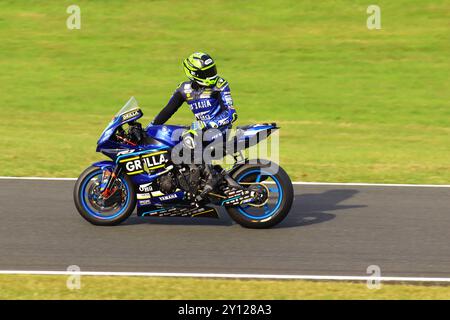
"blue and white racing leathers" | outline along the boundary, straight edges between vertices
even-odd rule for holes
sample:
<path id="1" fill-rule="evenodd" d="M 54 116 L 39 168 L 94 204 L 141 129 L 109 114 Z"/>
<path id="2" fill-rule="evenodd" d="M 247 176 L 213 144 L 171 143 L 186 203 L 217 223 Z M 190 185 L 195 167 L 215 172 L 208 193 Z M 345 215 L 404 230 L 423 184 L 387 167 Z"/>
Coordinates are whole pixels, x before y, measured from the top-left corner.
<path id="1" fill-rule="evenodd" d="M 210 87 L 199 86 L 196 82 L 188 81 L 181 83 L 176 89 L 168 103 L 160 113 L 153 119 L 153 124 L 158 125 L 164 124 L 179 108 L 186 101 L 198 121 L 203 121 L 207 129 L 212 128 L 217 128 L 224 129 L 238 118 L 233 105 L 230 89 L 227 81 L 220 77 L 214 86 Z"/>

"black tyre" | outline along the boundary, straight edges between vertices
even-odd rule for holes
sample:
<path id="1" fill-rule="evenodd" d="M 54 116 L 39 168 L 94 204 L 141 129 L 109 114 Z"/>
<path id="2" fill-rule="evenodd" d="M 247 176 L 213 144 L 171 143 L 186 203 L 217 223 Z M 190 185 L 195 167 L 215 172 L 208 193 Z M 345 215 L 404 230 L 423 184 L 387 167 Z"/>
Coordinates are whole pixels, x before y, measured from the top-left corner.
<path id="1" fill-rule="evenodd" d="M 241 225 L 248 228 L 270 228 L 281 222 L 288 214 L 292 205 L 294 196 L 294 192 L 291 180 L 285 171 L 273 162 L 268 164 L 246 164 L 233 173 L 232 177 L 239 183 L 246 186 L 252 186 L 255 182 L 254 186 L 259 186 L 266 189 L 268 193 L 266 203 L 257 206 L 245 204 L 226 208 L 232 219 Z"/>
<path id="2" fill-rule="evenodd" d="M 99 192 L 103 172 L 101 168 L 92 166 L 86 169 L 79 177 L 75 185 L 73 195 L 76 208 L 82 217 L 94 225 L 110 226 L 119 224 L 128 218 L 132 213 L 136 205 L 136 194 L 131 179 L 126 175 L 120 175 L 116 180 L 115 184 L 117 190 L 108 201 L 103 201 L 98 198 L 100 191 Z"/>

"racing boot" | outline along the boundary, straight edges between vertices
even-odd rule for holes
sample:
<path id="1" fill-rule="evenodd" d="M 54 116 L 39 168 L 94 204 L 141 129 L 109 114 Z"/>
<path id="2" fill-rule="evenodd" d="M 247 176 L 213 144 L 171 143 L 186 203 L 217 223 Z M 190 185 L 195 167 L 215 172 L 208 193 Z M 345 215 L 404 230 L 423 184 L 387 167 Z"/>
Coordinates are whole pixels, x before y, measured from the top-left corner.
<path id="1" fill-rule="evenodd" d="M 204 188 L 202 192 L 198 195 L 196 199 L 197 201 L 201 201 L 207 194 L 215 189 L 215 188 L 219 181 L 220 183 L 221 177 L 219 173 L 218 175 L 211 164 L 205 164 L 204 172 L 205 172 L 206 183 Z"/>

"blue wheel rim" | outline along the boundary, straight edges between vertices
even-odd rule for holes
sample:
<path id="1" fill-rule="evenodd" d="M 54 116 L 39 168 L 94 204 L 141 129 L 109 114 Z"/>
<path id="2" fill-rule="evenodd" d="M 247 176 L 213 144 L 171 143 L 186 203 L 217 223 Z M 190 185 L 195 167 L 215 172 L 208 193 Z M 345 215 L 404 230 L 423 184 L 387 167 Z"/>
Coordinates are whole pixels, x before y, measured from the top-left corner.
<path id="1" fill-rule="evenodd" d="M 281 184 L 276 176 L 266 171 L 259 169 L 248 171 L 237 180 L 238 183 L 242 181 L 246 177 L 253 174 L 257 174 L 255 182 L 260 182 L 262 176 L 266 176 L 275 181 L 276 189 L 272 187 L 269 190 L 269 195 L 274 193 L 278 193 L 278 198 L 275 204 L 272 208 L 267 204 L 262 207 L 264 210 L 264 215 L 256 216 L 245 210 L 249 208 L 254 208 L 247 205 L 246 207 L 238 206 L 236 207 L 241 214 L 250 219 L 255 220 L 262 220 L 267 219 L 271 217 L 277 213 L 280 207 L 283 196 L 283 192 Z"/>
<path id="2" fill-rule="evenodd" d="M 122 183 L 125 187 L 127 194 L 126 200 L 124 204 L 121 204 L 121 209 L 117 212 L 112 215 L 100 215 L 99 212 L 94 211 L 86 202 L 87 191 L 86 188 L 87 184 L 91 181 L 93 177 L 97 176 L 102 174 L 102 170 L 97 170 L 88 175 L 84 180 L 79 191 L 82 206 L 88 214 L 98 219 L 107 220 L 111 220 L 119 216 L 124 212 L 127 207 L 130 200 L 130 196 L 129 187 L 125 180 L 121 179 Z"/>

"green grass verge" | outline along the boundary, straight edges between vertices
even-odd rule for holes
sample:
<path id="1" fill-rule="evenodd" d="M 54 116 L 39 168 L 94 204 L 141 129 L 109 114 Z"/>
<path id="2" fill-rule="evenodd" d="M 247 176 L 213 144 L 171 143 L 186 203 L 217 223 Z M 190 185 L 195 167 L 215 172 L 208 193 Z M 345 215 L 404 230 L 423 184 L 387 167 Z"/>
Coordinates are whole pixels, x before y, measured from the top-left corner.
<path id="1" fill-rule="evenodd" d="M 433 286 L 394 284 L 382 284 L 381 289 L 368 289 L 364 283 L 335 282 L 293 281 L 244 280 L 195 279 L 191 278 L 159 278 L 137 277 L 107 277 L 85 276 L 81 278 L 81 290 L 69 290 L 66 285 L 67 277 L 63 276 L 19 275 L 0 275 L 0 299 L 450 299 L 450 286 Z"/>
<path id="2" fill-rule="evenodd" d="M 367 1 L 229 1 L 211 0 L 207 5 L 190 1 L 76 1 L 81 8 L 82 30 L 66 30 L 66 8 L 73 1 L 1 1 L 0 6 L 0 93 L 2 122 L 0 129 L 2 151 L 0 155 L 0 175 L 35 176 L 77 176 L 90 162 L 101 158 L 94 150 L 96 140 L 109 119 L 131 95 L 136 96 L 145 113 L 144 123 L 150 121 L 168 99 L 177 84 L 184 79 L 180 61 L 193 51 L 202 50 L 210 53 L 217 61 L 220 74 L 229 80 L 239 115 L 239 124 L 276 120 L 281 126 L 281 163 L 294 180 L 317 181 L 351 181 L 421 183 L 450 183 L 450 50 L 449 31 L 450 3 L 446 1 L 379 0 L 383 30 L 369 31 L 366 27 Z M 189 123 L 192 117 L 185 107 L 170 123 Z"/>

